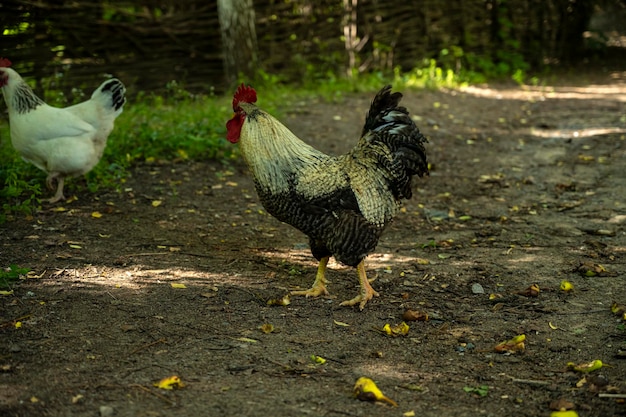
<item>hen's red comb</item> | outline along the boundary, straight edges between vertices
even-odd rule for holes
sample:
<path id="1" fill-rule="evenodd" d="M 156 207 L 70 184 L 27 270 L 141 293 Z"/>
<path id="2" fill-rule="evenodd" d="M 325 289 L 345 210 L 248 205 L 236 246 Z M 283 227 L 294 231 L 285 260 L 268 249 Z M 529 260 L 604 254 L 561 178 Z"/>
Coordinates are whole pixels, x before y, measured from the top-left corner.
<path id="1" fill-rule="evenodd" d="M 0 57 L 0 67 L 10 67 L 12 65 L 11 61 L 5 58 Z"/>
<path id="2" fill-rule="evenodd" d="M 257 99 L 256 91 L 250 86 L 246 86 L 242 83 L 238 88 L 235 93 L 233 99 L 233 110 L 235 110 L 239 107 L 239 103 L 256 103 Z"/>

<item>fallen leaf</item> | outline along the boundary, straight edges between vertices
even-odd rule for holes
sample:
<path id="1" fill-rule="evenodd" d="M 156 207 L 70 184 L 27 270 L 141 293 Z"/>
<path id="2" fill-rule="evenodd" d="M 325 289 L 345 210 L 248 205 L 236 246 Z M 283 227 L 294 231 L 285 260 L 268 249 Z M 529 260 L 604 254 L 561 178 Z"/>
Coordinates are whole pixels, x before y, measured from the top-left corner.
<path id="1" fill-rule="evenodd" d="M 384 333 L 389 336 L 395 337 L 400 336 L 404 336 L 408 334 L 410 327 L 404 322 L 392 327 L 390 324 L 386 324 L 382 329 L 383 333 Z"/>
<path id="2" fill-rule="evenodd" d="M 68 210 L 68 209 L 65 208 L 60 206 L 61 207 L 56 207 L 51 209 L 50 211 L 55 212 L 64 212 Z"/>
<path id="3" fill-rule="evenodd" d="M 69 247 L 75 249 L 81 249 L 83 248 L 79 245 L 75 244 L 70 244 Z"/>
<path id="4" fill-rule="evenodd" d="M 555 411 L 551 412 L 550 417 L 578 417 L 578 413 L 576 411 L 572 410 L 567 410 L 563 411 Z"/>
<path id="5" fill-rule="evenodd" d="M 570 282 L 566 280 L 562 280 L 560 284 L 560 290 L 565 292 L 569 292 L 573 290 L 574 288 L 573 284 Z"/>
<path id="6" fill-rule="evenodd" d="M 103 216 L 100 212 L 96 211 L 95 211 L 91 213 L 91 216 L 94 218 L 101 218 Z"/>
<path id="7" fill-rule="evenodd" d="M 162 379 L 158 382 L 153 384 L 154 386 L 160 388 L 158 389 L 170 390 L 177 389 L 181 388 L 185 386 L 184 384 L 178 376 L 173 376 Z"/>
<path id="8" fill-rule="evenodd" d="M 328 361 L 327 360 L 320 356 L 315 355 L 311 355 L 311 360 L 316 363 L 319 364 L 324 364 Z"/>
<path id="9" fill-rule="evenodd" d="M 160 200 L 155 200 L 150 204 L 154 207 L 157 207 L 161 205 L 162 203 L 162 201 Z"/>
<path id="10" fill-rule="evenodd" d="M 349 327 L 350 325 L 346 323 L 335 320 L 333 320 L 334 324 L 339 325 L 337 326 Z"/>
<path id="11" fill-rule="evenodd" d="M 517 292 L 517 294 L 522 295 L 528 297 L 538 297 L 540 290 L 539 286 L 536 284 L 532 284 L 532 285 L 525 289 L 525 290 Z"/>
<path id="12" fill-rule="evenodd" d="M 555 400 L 550 403 L 549 408 L 552 410 L 561 411 L 570 410 L 574 408 L 574 403 L 565 399 L 566 398 L 560 398 L 557 400 Z"/>
<path id="13" fill-rule="evenodd" d="M 10 295 L 11 295 L 15 292 L 12 290 L 0 290 L 0 295 L 5 295 L 3 296 Z"/>
<path id="14" fill-rule="evenodd" d="M 268 323 L 266 323 L 260 326 L 260 330 L 264 333 L 267 334 L 271 333 L 275 331 L 275 329 L 273 325 Z"/>
<path id="15" fill-rule="evenodd" d="M 267 305 L 272 306 L 286 306 L 290 304 L 290 301 L 289 294 L 288 294 L 279 299 L 271 299 L 267 301 Z"/>
<path id="16" fill-rule="evenodd" d="M 391 399 L 385 396 L 382 392 L 376 385 L 374 381 L 369 378 L 365 377 L 360 377 L 356 382 L 354 388 L 354 393 L 357 398 L 362 401 L 378 401 L 385 402 L 395 407 L 397 406 L 397 403 Z"/>
<path id="17" fill-rule="evenodd" d="M 499 353 L 504 353 L 508 352 L 509 353 L 520 352 L 525 350 L 525 345 L 524 343 L 525 339 L 525 335 L 521 334 L 507 341 L 500 343 L 494 347 L 494 350 Z"/>
<path id="18" fill-rule="evenodd" d="M 171 287 L 177 289 L 185 289 L 187 288 L 185 284 L 177 283 L 171 283 Z"/>
<path id="19" fill-rule="evenodd" d="M 621 305 L 617 304 L 619 303 L 613 302 L 611 306 L 611 310 L 613 314 L 620 316 L 624 320 L 626 320 L 626 306 Z"/>
<path id="20" fill-rule="evenodd" d="M 593 263 L 593 262 L 588 261 L 586 262 L 581 262 L 579 266 L 577 267 L 577 271 L 584 276 L 588 277 L 603 276 L 614 276 L 617 274 L 609 272 L 603 265 Z"/>
<path id="21" fill-rule="evenodd" d="M 408 321 L 428 321 L 429 316 L 426 312 L 407 309 L 404 313 L 403 312 L 402 318 L 405 322 Z"/>
<path id="22" fill-rule="evenodd" d="M 588 373 L 602 368 L 603 364 L 602 360 L 597 359 L 588 363 L 576 364 L 572 362 L 567 363 L 568 368 L 578 372 Z"/>

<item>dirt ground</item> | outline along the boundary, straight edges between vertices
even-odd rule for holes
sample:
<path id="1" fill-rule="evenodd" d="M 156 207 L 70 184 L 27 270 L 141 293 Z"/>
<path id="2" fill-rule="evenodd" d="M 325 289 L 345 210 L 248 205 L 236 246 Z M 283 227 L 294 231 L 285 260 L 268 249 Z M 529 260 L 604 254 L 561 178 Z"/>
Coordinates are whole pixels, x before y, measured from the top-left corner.
<path id="1" fill-rule="evenodd" d="M 331 296 L 313 299 L 292 296 L 288 305 L 267 305 L 294 290 L 311 286 L 316 268 L 304 235 L 263 212 L 243 163 L 227 167 L 213 162 L 143 165 L 135 168 L 123 191 L 90 194 L 81 180 L 74 180 L 67 190 L 78 199 L 53 206 L 47 204 L 32 218 L 18 218 L 0 226 L 0 267 L 16 264 L 33 272 L 0 301 L 0 415 L 5 416 L 414 416 L 549 416 L 556 400 L 570 401 L 580 416 L 626 416 L 626 332 L 623 321 L 611 312 L 611 302 L 625 304 L 626 242 L 626 72 L 606 71 L 549 87 L 473 87 L 458 91 L 407 91 L 403 100 L 430 141 L 431 177 L 418 181 L 415 192 L 368 260 L 368 272 L 379 295 L 363 311 L 338 305 L 358 292 L 356 271 L 331 261 L 328 274 Z M 372 94 L 354 94 L 339 103 L 309 100 L 286 110 L 285 123 L 301 137 L 325 152 L 342 153 L 354 145 Z M 360 401 L 353 396 L 355 380 L 367 375 L 399 406 Z M 389 337 L 380 331 L 385 324 L 398 325 L 406 308 L 427 313 L 429 320 L 410 322 L 407 336 Z M 525 334 L 525 351 L 496 353 L 496 344 Z M 606 365 L 586 376 L 568 369 L 567 362 L 584 363 L 598 359 Z M 152 384 L 172 375 L 179 376 L 185 386 L 175 390 L 161 390 Z M 569 294 L 558 289 L 564 279 L 574 284 Z M 541 290 L 535 298 L 524 294 L 533 283 Z"/>

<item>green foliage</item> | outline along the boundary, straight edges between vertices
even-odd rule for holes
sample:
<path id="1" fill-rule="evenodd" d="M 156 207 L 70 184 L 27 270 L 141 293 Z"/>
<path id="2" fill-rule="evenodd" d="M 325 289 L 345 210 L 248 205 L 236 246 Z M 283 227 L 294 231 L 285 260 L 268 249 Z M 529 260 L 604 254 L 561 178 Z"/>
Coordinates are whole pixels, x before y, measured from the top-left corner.
<path id="1" fill-rule="evenodd" d="M 14 214 L 30 215 L 40 206 L 41 186 L 43 177 L 38 169 L 22 160 L 7 141 L 0 141 L 0 179 L 0 200 L 2 203 L 0 214 L 0 224 L 4 223 L 7 219 L 7 215 Z M 9 137 L 8 130 L 8 126 L 0 124 L 0 137 L 5 138 Z"/>
<path id="2" fill-rule="evenodd" d="M 22 268 L 12 263 L 8 268 L 4 268 L 0 269 L 0 288 L 11 288 L 11 284 L 20 279 L 20 277 L 28 273 L 31 270 L 27 268 Z"/>
<path id="3" fill-rule="evenodd" d="M 488 385 L 482 385 L 478 387 L 471 387 L 467 386 L 462 389 L 467 393 L 470 393 L 480 395 L 478 396 L 484 397 L 488 395 L 489 389 Z"/>

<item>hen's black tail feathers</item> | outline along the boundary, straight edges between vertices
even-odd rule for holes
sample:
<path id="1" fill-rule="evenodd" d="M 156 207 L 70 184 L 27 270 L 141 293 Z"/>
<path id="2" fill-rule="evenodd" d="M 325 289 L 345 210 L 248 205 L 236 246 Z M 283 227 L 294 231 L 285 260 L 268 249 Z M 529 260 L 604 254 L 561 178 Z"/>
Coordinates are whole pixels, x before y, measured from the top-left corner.
<path id="1" fill-rule="evenodd" d="M 400 92 L 391 93 L 391 86 L 389 85 L 379 91 L 373 100 L 366 118 L 362 134 L 373 147 L 382 146 L 386 147 L 390 152 L 377 152 L 377 161 L 388 172 L 391 188 L 396 198 L 411 198 L 412 194 L 411 184 L 412 176 L 417 175 L 421 177 L 428 174 L 428 164 L 424 146 L 427 141 L 410 117 L 406 108 L 399 105 L 402 96 Z"/>
<path id="2" fill-rule="evenodd" d="M 114 78 L 104 82 L 93 94 L 92 97 L 94 97 L 97 95 L 110 96 L 110 104 L 111 108 L 115 111 L 120 111 L 126 102 L 125 94 L 126 90 L 124 84 L 119 80 Z"/>

